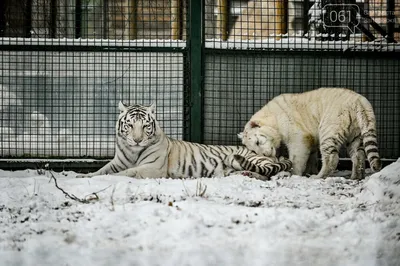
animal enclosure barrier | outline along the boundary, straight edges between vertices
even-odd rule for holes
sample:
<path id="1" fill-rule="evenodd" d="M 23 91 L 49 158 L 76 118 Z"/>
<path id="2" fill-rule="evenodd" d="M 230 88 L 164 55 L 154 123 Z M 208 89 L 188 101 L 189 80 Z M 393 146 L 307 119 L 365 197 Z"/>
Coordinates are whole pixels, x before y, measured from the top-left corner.
<path id="1" fill-rule="evenodd" d="M 24 167 L 31 163 L 52 162 L 52 167 L 83 168 L 93 166 L 88 159 L 110 159 L 114 153 L 114 132 L 118 102 L 146 104 L 157 103 L 157 117 L 166 133 L 171 137 L 210 144 L 240 144 L 237 136 L 249 118 L 269 100 L 282 93 L 306 91 L 320 87 L 347 87 L 365 96 L 373 103 L 377 118 L 378 138 L 382 158 L 393 159 L 400 157 L 400 45 L 400 2 L 396 0 L 316 0 L 252 0 L 32 0 L 0 1 L 0 89 L 1 105 L 0 143 L 1 169 Z"/>

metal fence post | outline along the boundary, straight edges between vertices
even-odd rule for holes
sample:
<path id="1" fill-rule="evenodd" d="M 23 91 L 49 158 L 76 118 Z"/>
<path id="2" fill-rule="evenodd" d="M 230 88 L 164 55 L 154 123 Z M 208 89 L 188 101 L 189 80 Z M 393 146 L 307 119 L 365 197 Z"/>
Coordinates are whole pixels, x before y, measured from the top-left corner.
<path id="1" fill-rule="evenodd" d="M 190 94 L 190 129 L 189 140 L 193 142 L 197 142 L 201 143 L 203 139 L 203 72 L 204 68 L 203 59 L 204 52 L 203 46 L 204 44 L 203 40 L 204 34 L 203 28 L 204 20 L 204 0 L 189 0 L 189 31 L 188 46 L 189 50 Z"/>
<path id="2" fill-rule="evenodd" d="M 0 37 L 4 37 L 5 36 L 6 24 L 7 26 L 5 14 L 7 12 L 3 11 L 6 10 L 6 5 L 5 1 L 0 1 L 0 33 Z"/>
<path id="3" fill-rule="evenodd" d="M 82 32 L 82 0 L 75 0 L 75 38 L 81 38 Z"/>
<path id="4" fill-rule="evenodd" d="M 395 42 L 394 38 L 394 34 L 395 20 L 396 18 L 394 14 L 395 6 L 395 1 L 393 0 L 387 0 L 386 3 L 387 24 L 387 38 L 388 42 Z"/>
<path id="5" fill-rule="evenodd" d="M 25 6 L 24 7 L 25 9 L 23 10 L 24 18 L 24 37 L 29 38 L 31 38 L 32 32 L 32 1 L 27 1 Z"/>

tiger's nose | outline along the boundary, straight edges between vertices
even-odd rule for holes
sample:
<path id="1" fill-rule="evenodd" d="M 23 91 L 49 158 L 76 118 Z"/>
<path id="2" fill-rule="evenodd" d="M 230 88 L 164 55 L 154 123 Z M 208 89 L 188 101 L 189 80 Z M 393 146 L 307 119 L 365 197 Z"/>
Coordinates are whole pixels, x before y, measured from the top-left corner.
<path id="1" fill-rule="evenodd" d="M 133 140 L 135 143 L 139 143 L 142 142 L 143 138 L 144 137 L 135 138 L 134 136 Z"/>

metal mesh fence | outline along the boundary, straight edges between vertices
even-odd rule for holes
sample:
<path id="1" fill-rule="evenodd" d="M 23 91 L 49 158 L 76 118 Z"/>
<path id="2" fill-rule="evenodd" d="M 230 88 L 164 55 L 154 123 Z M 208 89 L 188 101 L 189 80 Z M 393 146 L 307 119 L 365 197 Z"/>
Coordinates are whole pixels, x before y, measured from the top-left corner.
<path id="1" fill-rule="evenodd" d="M 383 158 L 397 158 L 400 154 L 400 136 L 398 130 L 400 123 L 399 91 L 400 55 L 399 42 L 400 1 L 360 0 L 361 1 L 339 0 L 298 1 L 294 0 L 283 1 L 279 0 L 233 1 L 206 1 L 205 13 L 205 47 L 204 66 L 205 70 L 204 93 L 204 142 L 211 144 L 223 143 L 230 144 L 241 144 L 237 136 L 251 116 L 270 100 L 281 93 L 302 92 L 322 87 L 343 87 L 355 90 L 368 98 L 373 105 L 376 113 L 380 147 Z"/>
<path id="2" fill-rule="evenodd" d="M 119 40 L 146 39 L 185 39 L 186 27 L 185 19 L 187 6 L 185 1 L 177 0 L 61 0 L 6 0 L 1 2 L 2 6 L 0 31 L 1 37 L 51 38 L 74 38 Z"/>
<path id="3" fill-rule="evenodd" d="M 261 54 L 257 52 L 240 54 L 231 51 L 223 53 L 210 52 L 206 58 L 205 68 L 206 73 L 205 90 L 205 112 L 204 116 L 205 126 L 204 139 L 206 143 L 221 143 L 240 144 L 237 135 L 243 128 L 250 117 L 271 99 L 282 93 L 302 92 L 321 87 L 341 87 L 350 88 L 367 97 L 373 105 L 377 121 L 380 152 L 384 158 L 397 158 L 400 153 L 399 133 L 400 121 L 400 108 L 398 104 L 400 100 L 399 90 L 400 78 L 400 61 L 389 58 L 375 58 L 370 56 L 364 57 L 360 55 L 355 58 L 341 55 L 325 55 L 317 57 L 314 53 L 306 55 L 302 53 L 278 53 L 274 52 Z"/>
<path id="4" fill-rule="evenodd" d="M 52 1 L 48 0 L 19 0 L 15 1 L 2 1 L 0 24 L 0 89 L 1 139 L 0 156 L 4 158 L 16 157 L 37 158 L 111 158 L 114 154 L 115 123 L 118 113 L 118 104 L 120 100 L 133 104 L 147 104 L 156 103 L 158 118 L 167 135 L 179 139 L 183 137 L 184 89 L 186 85 L 184 75 L 185 58 L 184 23 L 185 5 L 183 1 L 73 0 Z"/>
<path id="5" fill-rule="evenodd" d="M 392 43 L 400 38 L 399 29 L 400 4 L 398 0 L 280 0 L 205 0 L 205 23 L 206 39 L 215 39 L 228 42 L 224 44 L 220 42 L 208 46 L 215 48 L 224 47 L 237 48 L 268 48 L 267 44 L 278 49 L 291 48 L 341 48 L 353 45 L 358 42 L 377 41 L 385 40 Z M 346 41 L 346 43 L 322 43 L 318 41 Z M 369 46 L 364 43 L 365 48 Z"/>
<path id="6" fill-rule="evenodd" d="M 276 95 L 288 92 L 303 92 L 325 86 L 350 88 L 366 96 L 375 108 L 382 157 L 393 159 L 400 156 L 400 143 L 398 129 L 400 125 L 399 89 L 400 57 L 399 0 L 251 0 L 44 0 L 0 0 L 0 40 L 1 138 L 0 157 L 5 158 L 17 157 L 36 158 L 111 158 L 114 152 L 114 129 L 118 101 L 145 104 L 156 103 L 158 118 L 168 136 L 215 144 L 238 144 L 237 133 L 241 131 L 250 116 Z"/>

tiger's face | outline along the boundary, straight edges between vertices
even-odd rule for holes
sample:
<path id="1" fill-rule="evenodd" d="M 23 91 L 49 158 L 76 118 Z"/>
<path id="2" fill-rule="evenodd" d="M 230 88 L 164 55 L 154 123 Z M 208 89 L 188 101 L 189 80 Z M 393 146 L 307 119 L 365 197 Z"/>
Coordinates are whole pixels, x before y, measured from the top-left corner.
<path id="1" fill-rule="evenodd" d="M 262 125 L 262 127 L 259 123 L 251 122 L 245 127 L 244 131 L 238 134 L 238 137 L 242 140 L 242 144 L 246 146 L 246 147 L 259 155 L 267 156 L 267 157 L 271 156 L 275 157 L 278 149 L 280 145 L 280 138 L 276 131 L 272 128 Z"/>
<path id="2" fill-rule="evenodd" d="M 121 102 L 119 104 L 120 115 L 116 125 L 117 135 L 123 138 L 127 142 L 129 146 L 134 147 L 146 147 L 150 145 L 155 142 L 158 138 L 157 133 L 157 122 L 155 116 L 155 105 L 148 106 L 134 105 L 129 106 Z"/>
<path id="3" fill-rule="evenodd" d="M 245 130 L 245 131 L 238 134 L 238 137 L 242 140 L 242 144 L 246 146 L 247 148 L 256 153 L 259 155 L 267 156 L 267 157 L 271 156 L 275 157 L 276 155 L 276 148 L 274 145 L 273 139 L 269 136 L 263 134 L 263 133 L 256 130 Z"/>

